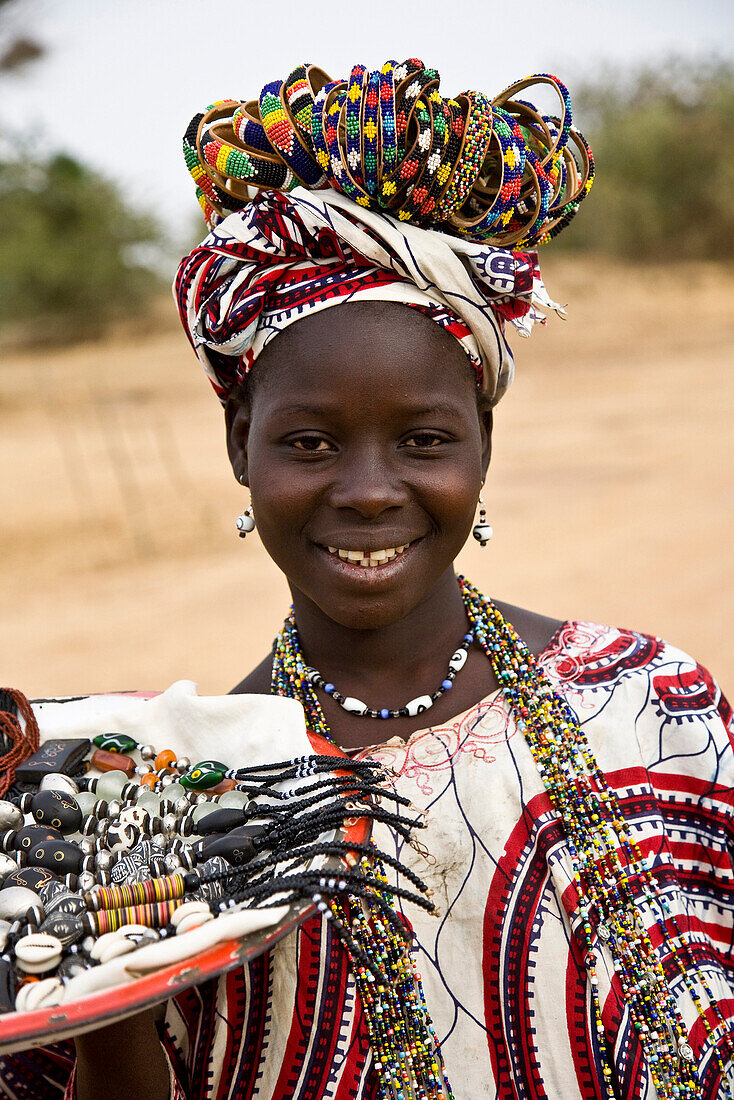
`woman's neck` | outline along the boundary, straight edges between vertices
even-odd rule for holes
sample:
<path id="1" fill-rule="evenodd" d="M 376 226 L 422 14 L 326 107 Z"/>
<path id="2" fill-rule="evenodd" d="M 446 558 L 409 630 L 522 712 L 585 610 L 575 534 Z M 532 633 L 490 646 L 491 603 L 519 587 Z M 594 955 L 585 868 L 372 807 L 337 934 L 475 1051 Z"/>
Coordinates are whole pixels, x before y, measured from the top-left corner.
<path id="1" fill-rule="evenodd" d="M 335 622 L 299 590 L 292 590 L 295 616 L 305 660 L 327 677 L 334 680 L 341 692 L 366 691 L 373 684 L 384 688 L 382 699 L 394 684 L 403 695 L 406 682 L 417 682 L 427 676 L 445 674 L 447 662 L 468 629 L 467 618 L 454 570 L 448 570 L 423 600 L 399 621 L 371 629 L 358 629 Z"/>

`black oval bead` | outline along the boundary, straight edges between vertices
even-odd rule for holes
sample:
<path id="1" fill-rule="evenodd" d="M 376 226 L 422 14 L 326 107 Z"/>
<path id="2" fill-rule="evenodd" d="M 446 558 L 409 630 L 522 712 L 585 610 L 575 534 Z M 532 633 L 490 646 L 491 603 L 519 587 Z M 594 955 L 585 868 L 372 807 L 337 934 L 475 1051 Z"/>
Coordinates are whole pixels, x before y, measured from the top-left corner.
<path id="1" fill-rule="evenodd" d="M 195 828 L 201 836 L 207 836 L 217 833 L 227 833 L 232 829 L 244 824 L 244 816 L 241 808 L 221 808 L 213 811 L 198 821 Z"/>
<path id="2" fill-rule="evenodd" d="M 49 916 L 53 914 L 66 915 L 77 915 L 87 909 L 82 897 L 71 890 L 65 883 L 51 877 L 54 880 L 38 890 L 43 903 L 45 912 Z"/>
<path id="3" fill-rule="evenodd" d="M 254 838 L 264 832 L 263 826 L 251 826 L 243 825 L 225 834 L 220 834 L 209 837 L 199 842 L 195 846 L 197 856 L 202 859 L 208 859 L 217 855 L 222 857 L 235 866 L 249 862 L 256 854 Z"/>
<path id="4" fill-rule="evenodd" d="M 38 892 L 52 881 L 58 881 L 57 876 L 48 869 L 41 866 L 27 866 L 12 873 L 4 879 L 3 888 L 11 886 L 23 886 Z"/>
<path id="5" fill-rule="evenodd" d="M 46 840 L 37 845 L 29 852 L 29 858 L 33 863 L 62 874 L 78 874 L 82 865 L 84 854 L 80 848 L 72 843 L 61 841 Z"/>
<path id="6" fill-rule="evenodd" d="M 56 912 L 44 919 L 38 931 L 56 936 L 65 947 L 80 940 L 84 934 L 84 928 L 81 918 L 77 915 Z"/>
<path id="7" fill-rule="evenodd" d="M 40 790 L 33 798 L 31 812 L 38 823 L 56 828 L 63 834 L 75 832 L 81 827 L 83 817 L 81 809 L 74 798 L 64 790 Z"/>
<path id="8" fill-rule="evenodd" d="M 63 838 L 59 830 L 45 825 L 36 824 L 38 825 L 27 825 L 16 832 L 12 845 L 13 849 L 29 853 L 34 846 L 43 841 L 49 840 L 53 840 L 61 842 Z"/>

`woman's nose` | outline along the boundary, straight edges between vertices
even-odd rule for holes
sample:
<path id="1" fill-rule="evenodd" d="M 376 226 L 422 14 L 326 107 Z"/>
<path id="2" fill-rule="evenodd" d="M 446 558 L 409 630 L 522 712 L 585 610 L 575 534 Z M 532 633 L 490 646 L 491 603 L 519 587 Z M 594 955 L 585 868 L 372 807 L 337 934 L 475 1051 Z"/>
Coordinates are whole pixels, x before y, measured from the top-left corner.
<path id="1" fill-rule="evenodd" d="M 360 452 L 348 459 L 344 455 L 331 489 L 330 502 L 333 507 L 353 509 L 365 518 L 373 519 L 388 509 L 405 505 L 409 499 L 409 493 L 398 469 L 386 456 L 370 453 Z"/>

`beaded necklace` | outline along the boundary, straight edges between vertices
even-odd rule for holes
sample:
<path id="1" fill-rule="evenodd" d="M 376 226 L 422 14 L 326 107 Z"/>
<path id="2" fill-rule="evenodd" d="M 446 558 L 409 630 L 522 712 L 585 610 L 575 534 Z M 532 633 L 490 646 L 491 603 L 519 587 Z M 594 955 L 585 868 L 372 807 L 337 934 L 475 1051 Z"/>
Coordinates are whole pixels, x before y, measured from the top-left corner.
<path id="1" fill-rule="evenodd" d="M 574 712 L 555 690 L 530 651 L 498 609 L 463 577 L 457 578 L 472 633 L 490 661 L 515 723 L 524 735 L 552 805 L 564 827 L 577 899 L 578 927 L 589 984 L 594 1024 L 602 1056 L 605 1096 L 616 1097 L 612 1053 L 605 1034 L 598 989 L 597 966 L 602 948 L 609 949 L 631 1021 L 642 1046 L 654 1085 L 661 1100 L 700 1097 L 694 1050 L 662 965 L 646 929 L 652 920 L 692 999 L 724 1082 L 729 1080 L 725 1062 L 734 1056 L 734 1039 L 703 971 L 696 967 L 686 938 L 627 826 L 614 789 L 609 786 Z M 292 612 L 274 646 L 272 693 L 299 699 L 312 729 L 333 741 L 304 658 Z M 695 980 L 686 966 L 684 952 L 693 967 Z M 365 1003 L 368 1016 L 374 1025 L 375 1015 Z"/>

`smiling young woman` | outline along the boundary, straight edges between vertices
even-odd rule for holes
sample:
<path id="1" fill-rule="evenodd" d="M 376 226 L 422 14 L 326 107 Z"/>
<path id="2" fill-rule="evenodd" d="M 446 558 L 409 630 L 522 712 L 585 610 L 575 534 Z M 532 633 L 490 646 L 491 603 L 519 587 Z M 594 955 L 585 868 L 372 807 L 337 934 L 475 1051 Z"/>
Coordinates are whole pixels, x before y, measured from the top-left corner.
<path id="1" fill-rule="evenodd" d="M 186 155 L 212 232 L 180 265 L 175 288 L 184 327 L 225 409 L 229 455 L 237 481 L 249 488 L 258 535 L 289 582 L 294 606 L 272 650 L 234 691 L 284 694 L 302 702 L 309 727 L 357 756 L 369 756 L 392 768 L 395 789 L 425 818 L 424 844 L 409 848 L 398 830 L 375 824 L 377 847 L 431 886 L 437 915 L 401 906 L 392 865 L 374 870 L 413 937 L 418 966 L 366 917 L 358 899 L 334 895 L 331 902 L 383 969 L 383 983 L 374 984 L 320 914 L 251 965 L 169 1001 L 159 1035 L 151 1015 L 78 1043 L 78 1100 L 107 1095 L 202 1100 L 402 1100 L 625 1097 L 694 1098 L 732 1095 L 734 895 L 731 710 L 708 672 L 660 639 L 590 623 L 559 622 L 483 597 L 452 565 L 473 526 L 491 452 L 492 411 L 513 378 L 507 326 L 527 332 L 550 306 L 531 247 L 546 242 L 574 216 L 593 176 L 589 149 L 572 127 L 568 94 L 555 77 L 533 77 L 491 101 L 475 91 L 443 101 L 435 72 L 413 59 L 371 74 L 360 65 L 336 83 L 308 65 L 264 89 L 258 105 L 225 101 L 194 118 L 185 138 Z M 30 1055 L 14 1097 L 73 1095 L 69 1050 Z M 551 84 L 561 96 L 561 116 L 543 116 L 518 95 L 534 80 Z M 123 1044 L 137 1056 L 110 1069 L 111 1051 Z"/>

